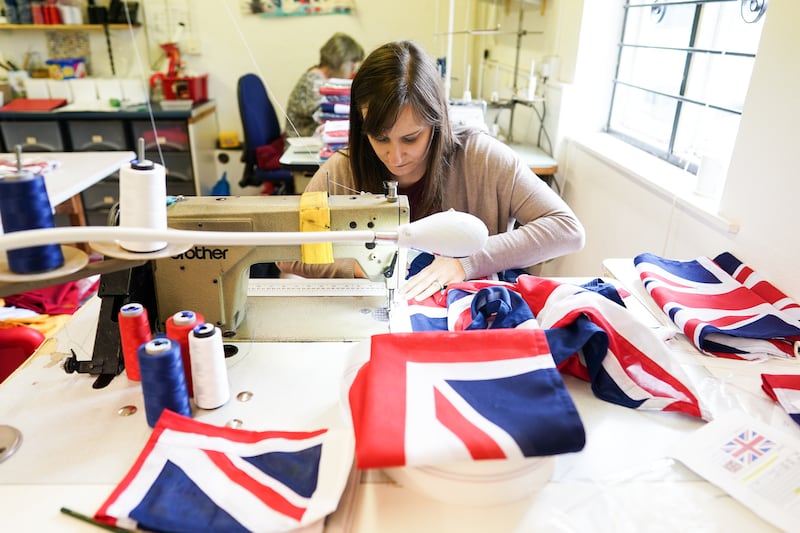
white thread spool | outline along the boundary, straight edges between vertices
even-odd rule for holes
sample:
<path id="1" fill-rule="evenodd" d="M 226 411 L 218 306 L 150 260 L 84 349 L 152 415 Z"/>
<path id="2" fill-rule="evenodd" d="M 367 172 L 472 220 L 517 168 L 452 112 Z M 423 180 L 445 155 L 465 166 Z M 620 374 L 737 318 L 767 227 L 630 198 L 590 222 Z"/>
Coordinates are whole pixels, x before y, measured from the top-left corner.
<path id="1" fill-rule="evenodd" d="M 467 65 L 465 81 L 464 87 L 463 98 L 464 102 L 469 102 L 472 100 L 470 87 L 471 81 L 471 64 Z"/>
<path id="2" fill-rule="evenodd" d="M 493 102 L 499 102 L 499 93 L 498 89 L 499 77 L 499 65 L 495 64 L 494 67 L 494 78 L 493 89 L 491 93 L 490 100 Z"/>
<path id="3" fill-rule="evenodd" d="M 695 189 L 695 193 L 701 196 L 715 198 L 720 196 L 727 173 L 727 167 L 720 157 L 712 155 L 702 155 L 698 171 Z"/>
<path id="4" fill-rule="evenodd" d="M 166 172 L 163 166 L 148 160 L 144 158 L 144 141 L 140 139 L 138 159 L 134 161 L 127 167 L 120 168 L 120 226 L 127 228 L 143 228 L 161 230 L 167 230 L 166 195 Z M 120 241 L 119 245 L 126 250 L 134 252 L 153 252 L 166 248 L 166 241 Z"/>
<path id="5" fill-rule="evenodd" d="M 532 101 L 535 99 L 536 95 L 537 83 L 537 79 L 535 75 L 535 61 L 532 59 L 530 68 L 528 84 L 527 93 L 527 100 Z"/>
<path id="6" fill-rule="evenodd" d="M 189 337 L 189 347 L 194 397 L 195 402 L 198 407 L 204 409 L 214 409 L 226 404 L 230 397 L 230 391 L 221 330 L 210 323 L 204 323 L 194 327 Z"/>

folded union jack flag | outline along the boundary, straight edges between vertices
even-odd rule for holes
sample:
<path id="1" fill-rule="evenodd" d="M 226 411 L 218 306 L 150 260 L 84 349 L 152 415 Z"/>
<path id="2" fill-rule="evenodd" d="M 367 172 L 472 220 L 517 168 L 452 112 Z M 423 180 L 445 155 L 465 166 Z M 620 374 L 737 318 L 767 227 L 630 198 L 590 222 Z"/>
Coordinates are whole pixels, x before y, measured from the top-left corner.
<path id="1" fill-rule="evenodd" d="M 378 468 L 408 465 L 433 465 L 485 459 L 513 459 L 580 451 L 586 441 L 581 420 L 549 353 L 543 330 L 480 330 L 458 332 L 424 332 L 374 335 L 371 340 L 371 358 L 358 371 L 349 392 L 350 405 L 355 432 L 357 464 L 359 468 Z"/>
<path id="2" fill-rule="evenodd" d="M 316 522 L 336 509 L 341 491 L 321 487 L 321 460 L 329 446 L 335 446 L 333 432 L 325 429 L 307 432 L 251 431 L 210 425 L 165 410 L 159 419 L 144 449 L 129 472 L 95 515 L 95 519 L 110 525 L 156 531 L 189 532 L 288 531 Z M 352 462 L 352 449 L 348 454 Z"/>
<path id="3" fill-rule="evenodd" d="M 782 407 L 786 412 L 796 423 L 800 424 L 800 374 L 762 374 L 762 388 L 768 396 Z"/>
<path id="4" fill-rule="evenodd" d="M 724 253 L 712 260 L 706 257 L 688 261 L 668 260 L 652 254 L 641 254 L 635 258 L 634 262 L 646 289 L 652 298 L 700 351 L 711 356 L 734 359 L 761 360 L 771 357 L 796 358 L 800 349 L 800 306 L 767 282 L 729 253 Z"/>
<path id="5" fill-rule="evenodd" d="M 581 286 L 530 275 L 520 275 L 514 283 L 491 281 L 474 281 L 452 284 L 445 292 L 418 303 L 411 301 L 404 312 L 392 317 L 392 331 L 455 331 L 488 328 L 544 329 L 549 351 L 560 371 L 590 382 L 593 392 L 598 398 L 631 408 L 647 410 L 675 411 L 710 420 L 710 414 L 701 403 L 688 378 L 660 338 L 625 307 L 615 287 L 598 279 Z"/>

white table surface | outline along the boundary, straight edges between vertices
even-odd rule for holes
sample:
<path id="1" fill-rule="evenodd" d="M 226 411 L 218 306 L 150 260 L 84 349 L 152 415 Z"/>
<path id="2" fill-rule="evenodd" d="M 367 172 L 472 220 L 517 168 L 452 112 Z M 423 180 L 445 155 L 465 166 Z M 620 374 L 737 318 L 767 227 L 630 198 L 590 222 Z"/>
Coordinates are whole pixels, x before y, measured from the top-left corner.
<path id="1" fill-rule="evenodd" d="M 318 138 L 310 137 L 299 137 L 297 138 L 288 138 L 286 148 L 279 160 L 280 164 L 289 167 L 304 167 L 319 166 L 321 162 L 319 154 L 322 144 Z"/>
<path id="2" fill-rule="evenodd" d="M 581 452 L 557 456 L 553 478 L 543 489 L 522 500 L 492 507 L 447 505 L 425 497 L 382 476 L 380 470 L 361 473 L 361 482 L 347 498 L 353 504 L 329 531 L 381 532 L 558 532 L 709 531 L 765 532 L 778 530 L 725 493 L 668 456 L 667 449 L 703 425 L 702 421 L 681 414 L 637 411 L 595 399 L 587 383 L 565 375 L 565 381 L 586 428 L 587 444 Z M 23 442 L 17 453 L 0 466 L 0 522 L 7 531 L 97 531 L 95 527 L 59 513 L 62 505 L 91 516 L 102 504 L 138 455 L 149 434 L 139 385 L 120 375 L 106 389 L 92 390 L 92 376 L 65 373 L 59 366 L 73 348 L 81 359 L 90 357 L 98 306 L 96 298 L 0 387 L 0 423 L 13 425 L 23 431 Z M 357 352 L 363 355 L 364 343 L 240 343 L 241 353 L 227 360 L 233 396 L 244 389 L 254 392 L 255 403 L 230 402 L 218 410 L 202 412 L 197 418 L 220 425 L 233 417 L 243 420 L 246 427 L 280 424 L 299 429 L 304 420 L 317 423 L 339 416 L 339 380 Z M 714 396 L 714 407 L 736 405 L 758 418 L 797 431 L 781 408 L 758 394 L 760 372 L 798 372 L 796 362 L 770 362 L 756 367 L 736 361 L 723 361 L 701 356 L 683 337 L 669 343 L 686 372 L 703 380 L 714 379 L 726 387 Z M 630 275 L 632 263 L 615 269 L 621 280 L 635 284 Z M 140 407 L 135 416 L 117 416 L 118 408 L 131 404 Z M 633 310 L 654 325 L 659 322 L 641 306 Z"/>
<path id="3" fill-rule="evenodd" d="M 537 146 L 515 143 L 508 144 L 520 157 L 529 168 L 543 168 L 558 167 L 558 161 L 548 154 L 541 148 Z"/>
<path id="4" fill-rule="evenodd" d="M 45 174 L 45 180 L 51 204 L 55 206 L 81 192 L 117 171 L 124 165 L 137 157 L 133 151 L 99 151 L 97 152 L 78 152 L 36 153 L 43 159 L 60 161 L 60 167 Z"/>
<path id="5" fill-rule="evenodd" d="M 55 161 L 59 162 L 58 168 L 45 173 L 45 181 L 52 206 L 54 207 L 112 174 L 136 157 L 135 153 L 131 151 L 98 151 L 96 152 L 27 152 L 23 153 L 23 159 Z M 16 158 L 15 154 L 0 154 L 0 158 Z"/>

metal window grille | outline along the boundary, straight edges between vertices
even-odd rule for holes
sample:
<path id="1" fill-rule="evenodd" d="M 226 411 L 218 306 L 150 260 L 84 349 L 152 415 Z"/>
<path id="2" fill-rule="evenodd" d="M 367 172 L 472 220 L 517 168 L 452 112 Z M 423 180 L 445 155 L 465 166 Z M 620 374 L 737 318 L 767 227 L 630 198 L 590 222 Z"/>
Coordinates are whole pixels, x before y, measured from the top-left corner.
<path id="1" fill-rule="evenodd" d="M 623 23 L 606 132 L 695 174 L 701 156 L 712 154 L 728 161 L 734 143 L 760 37 L 768 0 L 627 0 L 623 6 Z"/>

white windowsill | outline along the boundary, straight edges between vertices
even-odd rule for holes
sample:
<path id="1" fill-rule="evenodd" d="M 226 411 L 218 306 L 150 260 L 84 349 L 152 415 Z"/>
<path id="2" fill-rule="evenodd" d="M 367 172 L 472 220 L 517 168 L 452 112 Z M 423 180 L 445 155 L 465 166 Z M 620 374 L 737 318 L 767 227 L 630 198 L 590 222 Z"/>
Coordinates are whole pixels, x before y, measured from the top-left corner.
<path id="1" fill-rule="evenodd" d="M 624 142 L 610 135 L 600 132 L 594 132 L 573 136 L 570 141 L 616 169 L 625 176 L 669 201 L 717 230 L 733 234 L 738 233 L 739 225 L 719 215 L 719 199 L 699 195 L 694 191 L 697 177 Z"/>

